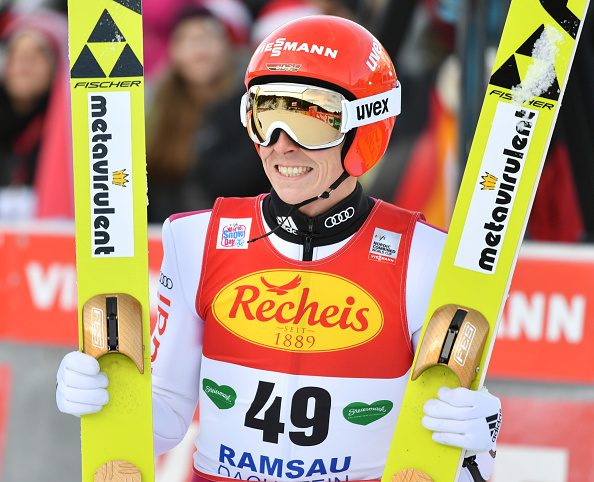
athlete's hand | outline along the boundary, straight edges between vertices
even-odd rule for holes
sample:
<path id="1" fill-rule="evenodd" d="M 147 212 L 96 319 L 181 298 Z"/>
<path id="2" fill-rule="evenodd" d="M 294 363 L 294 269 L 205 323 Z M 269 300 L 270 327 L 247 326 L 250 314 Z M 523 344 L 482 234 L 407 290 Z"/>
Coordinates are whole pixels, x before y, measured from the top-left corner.
<path id="1" fill-rule="evenodd" d="M 465 449 L 471 454 L 475 454 L 487 451 L 494 447 L 501 423 L 501 403 L 499 399 L 491 394 L 484 388 L 478 391 L 461 388 L 452 389 L 442 386 L 438 391 L 438 399 L 428 400 L 424 405 L 423 410 L 425 414 L 422 420 L 422 426 L 434 432 L 432 436 L 433 440 L 438 443 L 455 446 Z"/>
<path id="2" fill-rule="evenodd" d="M 109 395 L 106 389 L 109 383 L 107 375 L 101 371 L 98 361 L 92 357 L 77 351 L 66 354 L 62 360 L 57 375 L 56 403 L 61 412 L 78 416 L 99 412 L 109 400 Z"/>

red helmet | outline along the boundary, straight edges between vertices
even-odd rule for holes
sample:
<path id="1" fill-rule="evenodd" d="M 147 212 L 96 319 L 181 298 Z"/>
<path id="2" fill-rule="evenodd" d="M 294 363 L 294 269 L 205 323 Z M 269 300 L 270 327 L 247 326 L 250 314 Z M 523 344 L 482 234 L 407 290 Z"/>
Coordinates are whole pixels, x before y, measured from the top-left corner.
<path id="1" fill-rule="evenodd" d="M 245 80 L 246 87 L 273 82 L 303 83 L 327 88 L 339 92 L 348 100 L 353 101 L 390 91 L 398 87 L 396 73 L 390 57 L 375 37 L 363 27 L 347 19 L 331 16 L 321 15 L 300 18 L 281 26 L 264 39 L 253 55 L 247 69 Z M 343 164 L 348 173 L 354 176 L 360 176 L 376 164 L 384 154 L 395 122 L 395 116 L 354 128 L 347 135 L 343 152 Z"/>

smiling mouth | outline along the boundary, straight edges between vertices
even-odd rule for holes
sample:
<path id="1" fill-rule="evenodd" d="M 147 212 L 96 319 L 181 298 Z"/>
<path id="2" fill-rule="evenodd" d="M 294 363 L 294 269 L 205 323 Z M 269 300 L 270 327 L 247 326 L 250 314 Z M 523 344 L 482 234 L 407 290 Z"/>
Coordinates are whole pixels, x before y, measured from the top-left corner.
<path id="1" fill-rule="evenodd" d="M 276 167 L 278 172 L 282 175 L 288 177 L 294 177 L 302 175 L 312 170 L 312 167 L 306 167 L 302 166 L 298 167 L 290 167 L 277 165 Z"/>

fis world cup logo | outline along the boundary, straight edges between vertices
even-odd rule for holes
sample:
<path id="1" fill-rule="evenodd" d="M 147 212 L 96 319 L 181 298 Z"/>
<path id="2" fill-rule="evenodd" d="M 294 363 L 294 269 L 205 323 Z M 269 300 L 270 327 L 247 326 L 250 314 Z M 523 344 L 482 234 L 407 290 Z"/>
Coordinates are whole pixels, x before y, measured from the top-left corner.
<path id="1" fill-rule="evenodd" d="M 251 226 L 251 218 L 235 219 L 221 218 L 219 227 L 219 231 L 217 243 L 217 249 L 247 249 L 247 243 Z"/>
<path id="2" fill-rule="evenodd" d="M 378 228 L 375 228 L 374 234 L 369 252 L 369 259 L 392 264 L 396 263 L 401 237 L 401 233 L 396 233 Z"/>

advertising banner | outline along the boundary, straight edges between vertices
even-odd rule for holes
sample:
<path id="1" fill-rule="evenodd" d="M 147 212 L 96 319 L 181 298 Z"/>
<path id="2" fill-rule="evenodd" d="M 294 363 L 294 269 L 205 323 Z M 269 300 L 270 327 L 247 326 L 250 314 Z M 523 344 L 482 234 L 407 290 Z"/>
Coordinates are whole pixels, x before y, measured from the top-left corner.
<path id="1" fill-rule="evenodd" d="M 540 245 L 528 243 L 520 253 L 489 368 L 488 377 L 492 378 L 589 383 L 594 382 L 594 364 L 589 362 L 594 340 L 594 247 L 578 246 Z M 0 340 L 69 347 L 77 345 L 75 243 L 73 229 L 38 229 L 10 228 L 0 227 L 0 305 L 3 309 L 0 324 Z M 157 226 L 149 231 L 149 264 L 151 319 L 153 326 L 157 316 L 157 291 L 162 253 L 160 230 Z M 125 276 L 124 272 L 113 276 Z"/>

